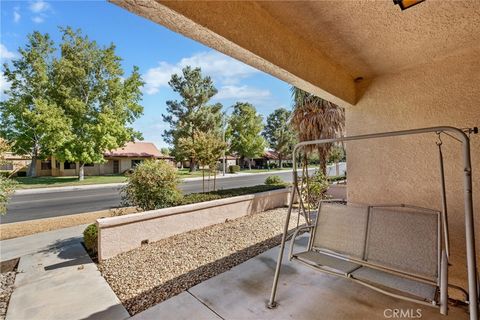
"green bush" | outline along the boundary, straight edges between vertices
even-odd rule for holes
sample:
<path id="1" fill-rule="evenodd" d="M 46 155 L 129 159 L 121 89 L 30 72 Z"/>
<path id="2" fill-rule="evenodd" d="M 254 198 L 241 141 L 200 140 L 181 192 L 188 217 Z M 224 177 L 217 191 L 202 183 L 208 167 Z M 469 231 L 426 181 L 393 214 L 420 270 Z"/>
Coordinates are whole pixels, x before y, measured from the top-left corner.
<path id="1" fill-rule="evenodd" d="M 285 185 L 285 183 L 280 176 L 276 175 L 271 175 L 273 176 L 268 176 L 265 180 L 265 184 L 268 185 Z"/>
<path id="2" fill-rule="evenodd" d="M 230 165 L 228 168 L 229 173 L 235 173 L 240 171 L 240 166 L 238 165 Z"/>
<path id="3" fill-rule="evenodd" d="M 305 187 L 308 186 L 308 192 L 304 192 L 305 196 L 304 201 L 309 203 L 315 206 L 318 205 L 319 201 L 326 198 L 326 193 L 329 187 L 329 182 L 327 178 L 320 169 L 314 175 L 308 178 L 308 184 L 305 185 Z"/>
<path id="4" fill-rule="evenodd" d="M 220 199 L 222 198 L 221 196 L 217 194 L 203 193 L 193 193 L 184 196 L 181 202 L 182 205 L 184 205 L 202 202 Z"/>
<path id="5" fill-rule="evenodd" d="M 174 206 L 180 204 L 182 199 L 182 195 L 178 187 L 179 180 L 176 173 L 177 169 L 172 165 L 162 160 L 163 161 L 146 161 L 138 165 L 128 178 L 126 186 L 122 188 L 123 199 L 125 205 L 140 207 L 143 210 L 150 210 Z"/>
<path id="6" fill-rule="evenodd" d="M 13 193 L 17 184 L 14 180 L 1 176 L 0 177 L 0 215 L 2 215 L 6 213 L 6 209 L 7 203 L 10 197 Z"/>
<path id="7" fill-rule="evenodd" d="M 84 244 L 86 248 L 90 255 L 96 255 L 98 251 L 98 232 L 97 225 L 95 224 L 91 224 L 83 231 Z"/>

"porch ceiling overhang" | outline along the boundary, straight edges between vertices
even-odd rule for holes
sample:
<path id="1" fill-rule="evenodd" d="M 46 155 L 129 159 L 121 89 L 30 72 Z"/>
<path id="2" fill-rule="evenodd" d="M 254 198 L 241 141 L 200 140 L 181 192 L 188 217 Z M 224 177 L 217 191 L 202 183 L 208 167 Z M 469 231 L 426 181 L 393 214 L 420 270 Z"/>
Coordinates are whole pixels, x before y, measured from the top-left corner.
<path id="1" fill-rule="evenodd" d="M 369 80 L 383 74 L 394 73 L 438 60 L 461 51 L 470 50 L 480 51 L 480 2 L 476 0 L 452 1 L 440 1 L 428 0 L 404 12 L 390 1 L 221 1 L 110 0 L 116 4 L 224 53 L 333 102 L 346 106 L 356 104 Z M 357 77 L 365 78 L 362 83 L 354 82 Z"/>

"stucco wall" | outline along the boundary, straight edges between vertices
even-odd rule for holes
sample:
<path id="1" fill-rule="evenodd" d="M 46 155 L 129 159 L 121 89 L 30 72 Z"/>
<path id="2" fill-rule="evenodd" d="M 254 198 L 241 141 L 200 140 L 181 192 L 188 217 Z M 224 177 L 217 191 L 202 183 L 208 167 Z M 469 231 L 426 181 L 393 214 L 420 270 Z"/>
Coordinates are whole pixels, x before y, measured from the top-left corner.
<path id="1" fill-rule="evenodd" d="M 347 109 L 347 130 L 350 135 L 444 125 L 460 127 L 480 126 L 480 49 L 467 52 L 396 74 L 389 74 L 373 79 L 358 104 Z M 440 196 L 438 152 L 435 134 L 412 137 L 388 138 L 347 144 L 348 166 L 348 201 L 372 203 L 406 203 L 433 208 L 441 209 Z M 444 154 L 445 160 L 451 246 L 453 252 L 451 272 L 453 283 L 464 282 L 462 273 L 466 271 L 463 208 L 463 171 L 460 144 L 447 137 L 443 137 Z M 480 135 L 471 137 L 473 172 L 474 208 L 476 221 L 477 253 L 480 247 Z"/>
<path id="2" fill-rule="evenodd" d="M 235 219 L 239 217 L 288 205 L 289 189 L 280 189 L 271 191 L 216 200 L 200 203 L 149 211 L 122 216 L 97 219 L 99 233 L 98 238 L 98 250 L 99 260 L 107 259 L 124 252 L 140 247 L 143 241 L 152 242 L 178 234 L 215 224 L 222 223 L 227 219 Z"/>

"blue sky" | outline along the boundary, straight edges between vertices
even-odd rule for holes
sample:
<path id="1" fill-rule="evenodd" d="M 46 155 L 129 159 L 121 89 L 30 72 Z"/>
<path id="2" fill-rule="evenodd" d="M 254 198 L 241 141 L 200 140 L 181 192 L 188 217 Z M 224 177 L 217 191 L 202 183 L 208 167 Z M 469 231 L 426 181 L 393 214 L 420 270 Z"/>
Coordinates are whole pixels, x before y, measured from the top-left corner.
<path id="1" fill-rule="evenodd" d="M 80 29 L 92 39 L 103 45 L 113 43 L 117 46 L 116 54 L 123 58 L 123 68 L 128 74 L 134 65 L 138 66 L 146 84 L 143 89 L 144 95 L 142 103 L 144 107 L 144 115 L 134 123 L 135 128 L 142 132 L 146 141 L 152 141 L 159 147 L 166 146 L 161 135 L 167 126 L 162 120 L 161 114 L 166 112 L 166 101 L 178 98 L 167 85 L 172 73 L 178 73 L 184 65 L 200 66 L 204 73 L 212 77 L 219 92 L 211 102 L 221 102 L 225 108 L 239 101 L 252 102 L 264 117 L 278 107 L 290 108 L 291 104 L 289 85 L 282 81 L 222 54 L 201 44 L 143 18 L 137 16 L 113 4 L 101 1 L 1 1 L 1 39 L 0 56 L 3 63 L 17 56 L 17 49 L 25 44 L 26 35 L 36 30 L 49 34 L 58 44 L 59 38 L 58 26 L 69 26 Z M 1 77 L 0 84 L 2 88 L 9 85 Z"/>

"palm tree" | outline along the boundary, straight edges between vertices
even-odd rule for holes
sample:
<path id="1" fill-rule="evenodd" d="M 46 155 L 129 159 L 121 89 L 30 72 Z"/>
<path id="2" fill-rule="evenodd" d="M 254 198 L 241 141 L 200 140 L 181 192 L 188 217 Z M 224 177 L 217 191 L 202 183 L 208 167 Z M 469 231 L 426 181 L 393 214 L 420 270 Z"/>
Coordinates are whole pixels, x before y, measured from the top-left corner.
<path id="1" fill-rule="evenodd" d="M 334 138 L 343 135 L 345 126 L 345 109 L 330 102 L 312 94 L 304 91 L 296 87 L 292 87 L 291 89 L 294 106 L 290 122 L 292 126 L 297 133 L 299 141 L 304 141 L 330 138 Z M 309 153 L 315 150 L 318 152 L 320 168 L 326 176 L 327 159 L 333 144 L 324 144 L 316 146 L 314 145 L 306 147 L 305 154 Z"/>

